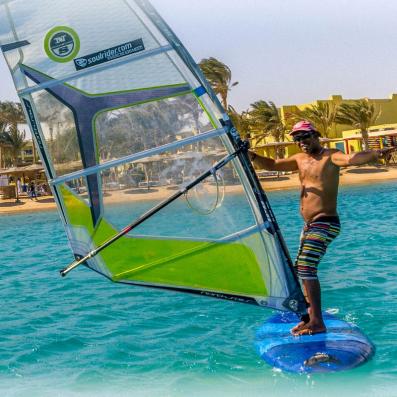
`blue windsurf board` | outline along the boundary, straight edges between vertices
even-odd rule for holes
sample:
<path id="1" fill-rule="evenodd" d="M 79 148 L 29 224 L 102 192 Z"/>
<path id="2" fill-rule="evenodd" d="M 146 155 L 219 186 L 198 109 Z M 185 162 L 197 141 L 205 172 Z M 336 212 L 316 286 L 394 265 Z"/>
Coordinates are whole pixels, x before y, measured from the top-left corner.
<path id="1" fill-rule="evenodd" d="M 257 331 L 255 344 L 262 359 L 272 366 L 288 372 L 305 373 L 342 371 L 354 368 L 368 361 L 374 354 L 375 348 L 371 341 L 367 338 L 357 326 L 340 319 L 329 313 L 323 313 L 325 323 L 327 328 L 327 332 L 313 335 L 293 336 L 290 332 L 291 328 L 300 321 L 294 313 L 286 312 L 280 312 L 269 318 Z"/>

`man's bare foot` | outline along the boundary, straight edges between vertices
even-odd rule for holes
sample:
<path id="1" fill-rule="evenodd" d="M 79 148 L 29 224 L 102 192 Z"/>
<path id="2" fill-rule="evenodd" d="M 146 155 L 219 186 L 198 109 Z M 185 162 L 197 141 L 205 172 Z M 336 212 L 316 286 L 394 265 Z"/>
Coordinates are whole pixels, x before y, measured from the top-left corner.
<path id="1" fill-rule="evenodd" d="M 312 335 L 326 332 L 326 328 L 324 323 L 314 323 L 310 321 L 294 332 L 292 331 L 295 327 L 291 330 L 292 334 L 295 336 L 308 335 Z"/>
<path id="2" fill-rule="evenodd" d="M 309 308 L 309 312 L 301 316 L 301 321 L 289 331 L 293 334 L 300 330 L 304 328 L 307 323 L 309 323 L 310 319 L 310 314 L 309 316 L 310 310 Z"/>
<path id="3" fill-rule="evenodd" d="M 305 328 L 305 325 L 308 323 L 304 321 L 302 321 L 300 322 L 289 331 L 294 335 L 295 335 L 295 333 Z"/>

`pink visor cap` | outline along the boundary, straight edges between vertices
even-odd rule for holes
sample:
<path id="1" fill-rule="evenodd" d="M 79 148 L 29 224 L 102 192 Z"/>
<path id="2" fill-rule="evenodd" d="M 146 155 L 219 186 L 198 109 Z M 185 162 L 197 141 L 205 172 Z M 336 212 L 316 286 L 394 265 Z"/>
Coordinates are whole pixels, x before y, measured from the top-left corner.
<path id="1" fill-rule="evenodd" d="M 302 120 L 304 121 L 300 121 L 294 125 L 289 135 L 292 136 L 297 133 L 300 132 L 317 132 L 317 131 L 313 125 L 308 121 L 306 120 Z"/>

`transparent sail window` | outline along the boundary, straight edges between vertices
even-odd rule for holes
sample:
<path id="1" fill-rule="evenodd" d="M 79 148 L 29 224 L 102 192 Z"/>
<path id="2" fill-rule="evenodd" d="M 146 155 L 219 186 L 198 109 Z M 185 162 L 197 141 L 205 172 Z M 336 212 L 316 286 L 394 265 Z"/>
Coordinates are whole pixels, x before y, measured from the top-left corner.
<path id="1" fill-rule="evenodd" d="M 65 182 L 65 184 L 69 189 L 72 194 L 89 204 L 89 198 L 87 190 L 87 185 L 85 177 L 81 177 L 76 179 L 75 179 Z"/>
<path id="2" fill-rule="evenodd" d="M 57 175 L 62 175 L 83 169 L 77 133 L 74 119 L 72 111 L 53 96 L 45 91 L 41 91 L 33 95 L 34 102 L 42 131 L 48 152 L 49 157 L 52 162 Z"/>
<path id="3" fill-rule="evenodd" d="M 227 153 L 220 139 L 216 138 L 182 147 L 177 150 L 164 153 L 112 168 L 101 173 L 104 205 L 104 219 L 120 230 L 157 204 L 191 182 L 225 156 Z M 227 165 L 150 218 L 134 230 L 130 235 L 189 238 L 220 239 L 253 227 L 256 223 L 233 163 L 229 161 Z"/>
<path id="4" fill-rule="evenodd" d="M 127 155 L 158 147 L 176 141 L 191 137 L 213 129 L 207 116 L 195 98 L 191 94 L 142 104 L 137 106 L 101 113 L 96 119 L 96 133 L 98 145 L 100 162 L 103 163 L 110 160 L 120 158 Z M 210 142 L 203 144 L 210 149 Z"/>

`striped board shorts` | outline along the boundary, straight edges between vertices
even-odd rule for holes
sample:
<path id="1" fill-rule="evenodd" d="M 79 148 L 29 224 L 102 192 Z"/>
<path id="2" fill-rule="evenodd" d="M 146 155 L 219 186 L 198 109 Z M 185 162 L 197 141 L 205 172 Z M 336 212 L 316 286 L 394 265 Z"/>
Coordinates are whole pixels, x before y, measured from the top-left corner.
<path id="1" fill-rule="evenodd" d="M 294 266 L 298 277 L 303 280 L 313 280 L 317 279 L 317 268 L 321 260 L 325 253 L 328 246 L 339 234 L 341 228 L 339 218 L 338 216 L 322 216 L 311 222 L 304 225 L 301 235 L 300 246 Z"/>

